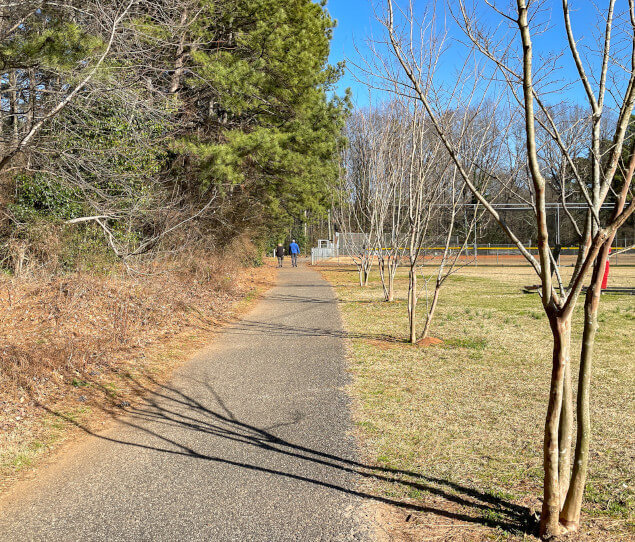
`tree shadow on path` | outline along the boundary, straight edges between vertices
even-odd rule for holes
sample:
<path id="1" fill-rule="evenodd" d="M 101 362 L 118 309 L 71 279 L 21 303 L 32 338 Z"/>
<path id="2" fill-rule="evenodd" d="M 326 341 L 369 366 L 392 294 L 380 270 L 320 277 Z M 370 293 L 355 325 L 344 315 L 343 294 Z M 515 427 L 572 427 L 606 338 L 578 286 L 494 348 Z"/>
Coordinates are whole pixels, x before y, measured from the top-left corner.
<path id="1" fill-rule="evenodd" d="M 528 508 L 507 501 L 490 494 L 446 480 L 404 470 L 364 464 L 353 457 L 345 457 L 276 436 L 273 431 L 300 423 L 304 415 L 296 413 L 290 419 L 265 427 L 258 427 L 240 420 L 208 383 L 191 380 L 215 406 L 210 407 L 179 389 L 152 381 L 150 386 L 131 378 L 138 394 L 144 397 L 142 404 L 118 410 L 123 415 L 119 422 L 133 430 L 134 439 L 112 436 L 113 431 L 102 434 L 96 432 L 61 413 L 42 405 L 41 408 L 92 435 L 100 439 L 127 446 L 193 458 L 199 460 L 277 476 L 338 491 L 358 498 L 396 506 L 408 512 L 431 514 L 457 521 L 499 529 L 520 534 L 535 534 L 536 523 Z M 387 497 L 378 490 L 369 489 L 369 484 L 360 484 L 364 480 L 375 480 L 400 486 L 408 491 L 415 490 L 436 496 L 433 505 Z M 214 449 L 215 438 L 230 441 L 237 447 L 244 446 L 259 453 L 258 460 L 249 462 L 235 460 L 241 454 L 212 455 L 196 450 L 191 441 L 201 442 L 202 437 L 205 449 Z M 298 474 L 297 462 L 321 467 L 309 476 L 310 469 L 302 468 Z M 288 457 L 291 466 L 272 468 L 272 460 L 279 462 Z M 183 438 L 191 432 L 197 433 L 197 439 Z M 438 499 L 443 499 L 446 504 L 440 504 Z M 129 436 L 129 431 L 119 431 Z"/>
<path id="2" fill-rule="evenodd" d="M 243 319 L 235 326 L 226 330 L 226 334 L 244 334 L 251 335 L 260 334 L 270 337 L 333 337 L 343 339 L 364 339 L 377 340 L 395 343 L 409 344 L 405 338 L 396 337 L 387 334 L 373 333 L 350 332 L 335 328 L 315 327 L 309 327 L 286 324 L 279 322 L 269 322 L 253 319 Z"/>

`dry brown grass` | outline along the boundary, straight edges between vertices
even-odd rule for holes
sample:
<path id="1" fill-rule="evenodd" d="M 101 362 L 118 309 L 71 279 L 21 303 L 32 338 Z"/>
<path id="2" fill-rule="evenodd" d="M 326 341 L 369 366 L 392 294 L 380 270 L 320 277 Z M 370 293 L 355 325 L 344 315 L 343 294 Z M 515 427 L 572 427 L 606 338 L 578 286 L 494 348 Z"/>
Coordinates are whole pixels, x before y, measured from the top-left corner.
<path id="1" fill-rule="evenodd" d="M 165 381 L 172 369 L 209 341 L 222 324 L 232 318 L 252 299 L 271 284 L 275 270 L 268 266 L 257 269 L 244 269 L 231 260 L 197 255 L 171 264 L 154 265 L 147 269 L 152 274 L 133 277 L 122 274 L 107 276 L 76 274 L 48 279 L 0 277 L 0 325 L 3 333 L 3 343 L 0 350 L 0 490 L 72 434 L 75 423 L 94 428 L 120 412 L 158 382 Z"/>
<path id="2" fill-rule="evenodd" d="M 397 302 L 390 304 L 383 302 L 377 276 L 366 290 L 359 288 L 354 268 L 322 267 L 323 275 L 336 286 L 346 329 L 352 337 L 349 342 L 356 421 L 367 462 L 389 474 L 390 481 L 375 481 L 368 490 L 407 508 L 383 506 L 379 512 L 389 540 L 522 540 L 532 536 L 532 511 L 540 509 L 542 436 L 550 370 L 551 335 L 537 295 L 522 294 L 521 286 L 537 282 L 529 268 L 468 268 L 450 279 L 442 295 L 432 334 L 445 342 L 424 347 L 409 345 L 399 340 L 407 336 L 406 282 L 403 270 L 397 280 Z M 592 414 L 594 422 L 590 473 L 584 510 L 583 531 L 575 540 L 633 540 L 633 485 L 634 479 L 633 356 L 635 308 L 633 296 L 603 296 L 595 359 Z M 611 285 L 635 286 L 635 268 L 611 268 Z M 581 310 L 576 315 L 574 359 L 579 350 Z M 421 323 L 426 302 L 421 300 Z"/>

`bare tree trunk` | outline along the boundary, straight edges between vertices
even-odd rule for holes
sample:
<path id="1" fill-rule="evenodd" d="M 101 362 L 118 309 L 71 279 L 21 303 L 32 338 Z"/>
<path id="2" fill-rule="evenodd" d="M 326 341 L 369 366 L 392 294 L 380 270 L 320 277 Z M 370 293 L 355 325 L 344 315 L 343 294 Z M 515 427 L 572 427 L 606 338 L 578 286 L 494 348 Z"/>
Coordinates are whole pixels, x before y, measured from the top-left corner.
<path id="1" fill-rule="evenodd" d="M 428 337 L 429 332 L 436 308 L 442 283 L 437 280 L 433 296 L 430 307 L 426 316 L 426 319 L 422 336 L 422 338 Z"/>
<path id="2" fill-rule="evenodd" d="M 577 433 L 573 469 L 570 486 L 566 496 L 560 517 L 561 524 L 569 531 L 579 530 L 580 515 L 588 469 L 588 456 L 591 426 L 590 421 L 590 387 L 592 363 L 595 335 L 598 327 L 597 318 L 601 292 L 601 284 L 605 269 L 605 264 L 613 238 L 611 235 L 602 248 L 595 262 L 592 279 L 586 294 L 584 308 L 585 314 L 578 386 L 577 407 Z"/>
<path id="3" fill-rule="evenodd" d="M 34 123 L 36 115 L 37 100 L 36 97 L 36 90 L 37 84 L 35 76 L 35 71 L 33 68 L 29 68 L 27 74 L 28 72 L 29 86 L 29 106 L 27 111 L 25 131 L 30 131 Z"/>
<path id="4" fill-rule="evenodd" d="M 409 278 L 408 303 L 409 331 L 409 342 L 413 344 L 416 343 L 416 319 L 417 289 L 416 267 L 412 266 L 410 267 Z"/>
<path id="5" fill-rule="evenodd" d="M 382 256 L 378 256 L 378 266 L 384 299 L 385 301 L 389 301 L 389 287 L 388 283 L 389 279 L 386 275 L 386 261 Z M 390 273 L 389 262 L 388 264 L 388 269 Z"/>
<path id="6" fill-rule="evenodd" d="M 584 309 L 585 315 L 578 386 L 577 407 L 577 434 L 572 477 L 560 517 L 560 522 L 569 530 L 577 530 L 579 526 L 581 508 L 584 492 L 588 468 L 588 456 L 590 436 L 590 420 L 589 403 L 591 372 L 595 335 L 597 328 L 597 312 L 601 290 L 594 279 L 586 293 Z M 602 258 L 598 258 L 598 263 L 605 260 Z"/>
<path id="7" fill-rule="evenodd" d="M 15 69 L 10 70 L 8 79 L 9 87 L 8 91 L 10 119 L 11 133 L 10 139 L 12 146 L 17 145 L 19 140 L 18 110 L 17 89 L 17 74 Z"/>
<path id="8" fill-rule="evenodd" d="M 564 502 L 569 486 L 571 467 L 571 452 L 573 421 L 573 399 L 571 377 L 571 371 L 570 356 L 568 356 L 564 371 L 563 396 L 559 423 L 558 444 L 559 449 L 558 468 L 558 472 L 560 492 L 560 503 Z"/>
<path id="9" fill-rule="evenodd" d="M 394 302 L 394 278 L 397 267 L 397 262 L 392 258 L 389 262 L 388 279 L 388 295 L 387 302 Z"/>
<path id="10" fill-rule="evenodd" d="M 181 80 L 185 57 L 185 43 L 187 32 L 185 26 L 187 22 L 188 14 L 187 8 L 183 10 L 180 21 L 181 29 L 181 34 L 177 48 L 175 62 L 174 66 L 175 68 L 171 78 L 171 82 L 169 90 L 169 93 L 176 95 L 181 85 Z"/>
<path id="11" fill-rule="evenodd" d="M 362 286 L 367 287 L 368 285 L 370 272 L 372 264 L 372 260 L 368 257 L 366 256 L 363 263 L 363 282 Z"/>
<path id="12" fill-rule="evenodd" d="M 590 400 L 590 386 L 592 362 L 595 337 L 598 326 L 597 318 L 601 293 L 601 285 L 605 270 L 605 266 L 615 234 L 608 237 L 596 259 L 590 284 L 586 293 L 584 309 L 585 313 L 578 385 L 577 408 L 577 429 L 576 444 L 571 482 L 561 514 L 560 522 L 569 530 L 579 530 L 580 515 L 588 469 L 588 455 L 591 429 L 589 404 Z M 635 169 L 635 142 L 633 142 L 630 151 L 629 165 L 625 180 L 612 216 L 613 220 L 622 213 Z"/>
<path id="13" fill-rule="evenodd" d="M 561 531 L 560 524 L 560 513 L 559 460 L 559 422 L 562 405 L 565 368 L 569 361 L 570 353 L 571 315 L 564 317 L 549 315 L 549 320 L 554 340 L 550 392 L 545 427 L 544 446 L 543 450 L 544 456 L 543 462 L 544 468 L 544 497 L 540 522 L 540 535 L 544 538 L 551 538 L 559 535 Z"/>
<path id="14" fill-rule="evenodd" d="M 397 264 L 395 260 L 392 256 L 388 256 L 388 258 L 380 257 L 378 259 L 378 265 L 384 298 L 385 302 L 390 302 L 394 301 L 394 277 L 396 272 Z"/>

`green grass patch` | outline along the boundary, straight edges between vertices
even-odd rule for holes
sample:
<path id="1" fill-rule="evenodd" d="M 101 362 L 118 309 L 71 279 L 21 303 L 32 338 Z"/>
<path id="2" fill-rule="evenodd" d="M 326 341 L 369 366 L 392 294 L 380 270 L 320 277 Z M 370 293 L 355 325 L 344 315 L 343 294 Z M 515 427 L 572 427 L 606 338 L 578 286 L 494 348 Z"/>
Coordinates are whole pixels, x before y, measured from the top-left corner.
<path id="1" fill-rule="evenodd" d="M 463 348 L 482 350 L 486 348 L 488 344 L 487 338 L 451 338 L 444 343 L 449 346 Z"/>
<path id="2" fill-rule="evenodd" d="M 466 501 L 480 503 L 480 508 L 463 504 L 460 511 L 493 525 L 517 522 L 508 503 L 519 503 L 539 509 L 542 492 L 542 440 L 551 369 L 552 336 L 538 295 L 523 294 L 521 287 L 538 282 L 530 268 L 470 267 L 451 277 L 442 292 L 430 335 L 444 340 L 438 347 L 414 347 L 402 341 L 408 336 L 406 271 L 399 270 L 396 280 L 396 303 L 383 302 L 380 282 L 374 274 L 368 288 L 359 288 L 355 271 L 345 272 L 325 268 L 323 274 L 336 288 L 345 328 L 351 335 L 349 348 L 356 423 L 362 439 L 362 448 L 372 464 L 411 473 L 419 485 L 433 484 L 433 493 L 459 496 Z M 633 359 L 635 300 L 630 296 L 602 296 L 595 352 L 591 412 L 593 424 L 590 469 L 583 519 L 594 529 L 591 518 L 610 518 L 612 524 L 603 539 L 626 539 L 632 532 L 635 468 L 629 446 L 630 435 L 635 434 L 635 418 L 631 413 L 635 375 Z M 377 481 L 377 490 L 387 498 L 425 501 L 428 490 L 406 484 Z M 582 307 L 579 303 L 574 313 L 572 337 L 572 361 L 577 368 L 581 337 Z M 611 268 L 612 284 L 630 286 L 635 285 L 635 268 Z M 417 316 L 420 331 L 424 323 L 426 304 L 424 296 L 418 303 Z M 512 534 L 506 531 L 511 540 L 523 540 L 512 528 Z M 574 368 L 573 387 L 577 387 L 577 372 Z"/>

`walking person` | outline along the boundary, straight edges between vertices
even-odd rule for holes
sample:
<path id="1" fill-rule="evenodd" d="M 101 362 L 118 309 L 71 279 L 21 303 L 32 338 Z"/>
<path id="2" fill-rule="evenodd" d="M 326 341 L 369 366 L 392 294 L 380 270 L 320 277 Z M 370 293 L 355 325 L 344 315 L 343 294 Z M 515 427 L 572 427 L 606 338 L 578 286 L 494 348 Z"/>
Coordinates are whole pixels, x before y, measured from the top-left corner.
<path id="1" fill-rule="evenodd" d="M 293 239 L 289 246 L 289 252 L 291 256 L 292 262 L 292 267 L 297 267 L 297 259 L 300 252 L 300 248 L 295 239 Z"/>
<path id="2" fill-rule="evenodd" d="M 284 248 L 281 243 L 278 243 L 278 244 L 275 250 L 275 254 L 278 260 L 278 266 L 279 268 L 283 267 L 283 260 L 285 251 Z"/>

